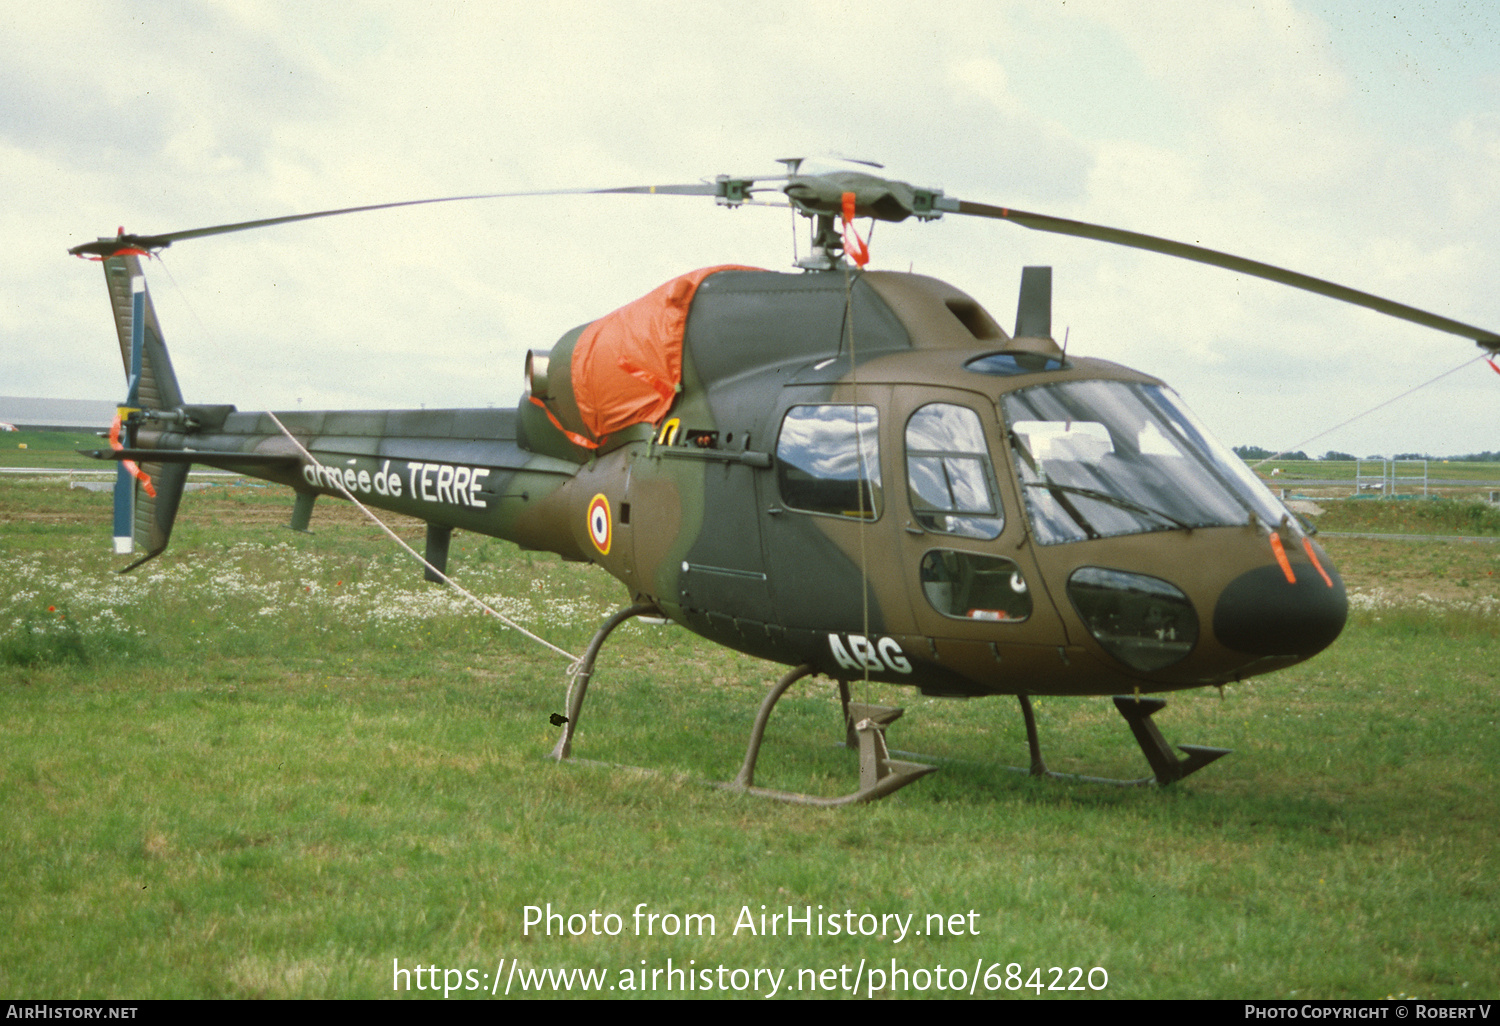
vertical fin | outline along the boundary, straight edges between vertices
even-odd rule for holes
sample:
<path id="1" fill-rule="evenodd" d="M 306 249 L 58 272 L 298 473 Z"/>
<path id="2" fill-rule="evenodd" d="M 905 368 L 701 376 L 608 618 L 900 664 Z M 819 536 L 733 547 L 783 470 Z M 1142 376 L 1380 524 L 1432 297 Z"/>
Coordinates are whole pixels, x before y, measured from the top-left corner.
<path id="1" fill-rule="evenodd" d="M 182 397 L 137 255 L 124 252 L 102 260 L 128 386 L 126 408 L 131 410 L 166 411 L 182 406 Z M 120 572 L 128 572 L 166 549 L 190 465 L 183 463 L 163 464 L 145 463 L 140 468 L 141 475 L 132 480 L 122 465 L 115 493 L 115 551 L 145 550 L 145 554 Z M 135 428 L 127 427 L 124 447 L 136 447 Z M 129 541 L 121 535 L 122 526 L 130 525 Z M 151 480 L 155 496 L 144 487 L 143 480 Z"/>
<path id="2" fill-rule="evenodd" d="M 135 388 L 136 405 L 143 409 L 170 410 L 182 405 L 183 400 L 165 345 L 159 324 L 147 289 L 144 300 L 140 379 Z M 132 374 L 132 342 L 134 330 L 132 279 L 144 277 L 139 258 L 131 253 L 108 257 L 102 262 L 107 283 L 127 382 Z"/>
<path id="3" fill-rule="evenodd" d="M 131 563 L 119 572 L 126 573 L 160 554 L 167 546 L 190 465 L 185 463 L 158 464 L 148 463 L 141 466 L 155 484 L 156 497 L 149 496 L 139 482 L 134 482 L 134 509 L 132 537 L 137 550 L 144 549 L 146 554 Z"/>

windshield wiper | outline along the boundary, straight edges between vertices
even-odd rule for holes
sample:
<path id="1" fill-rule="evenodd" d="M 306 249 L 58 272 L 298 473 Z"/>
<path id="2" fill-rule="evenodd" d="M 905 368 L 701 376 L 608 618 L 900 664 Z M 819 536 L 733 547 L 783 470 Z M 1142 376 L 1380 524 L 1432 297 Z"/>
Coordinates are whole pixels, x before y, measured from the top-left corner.
<path id="1" fill-rule="evenodd" d="M 1130 511 L 1159 518 L 1185 530 L 1193 530 L 1191 525 L 1171 515 L 1109 493 L 1087 488 L 1048 481 L 1023 482 L 1023 487 L 1034 488 L 1044 488 L 1050 491 L 1062 491 L 1103 502 Z"/>

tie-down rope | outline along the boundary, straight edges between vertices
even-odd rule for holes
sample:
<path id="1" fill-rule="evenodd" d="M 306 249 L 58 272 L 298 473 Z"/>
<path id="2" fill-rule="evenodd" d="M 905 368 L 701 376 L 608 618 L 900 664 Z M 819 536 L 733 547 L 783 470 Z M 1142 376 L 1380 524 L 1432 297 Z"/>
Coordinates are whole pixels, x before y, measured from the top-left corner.
<path id="1" fill-rule="evenodd" d="M 495 617 L 505 625 L 573 662 L 570 672 L 580 663 L 578 657 L 542 638 L 493 608 L 450 578 L 404 541 L 350 492 L 343 482 L 341 473 L 319 474 L 319 480 L 332 480 L 344 497 L 355 505 L 387 535 L 446 584 L 485 613 Z M 285 436 L 312 465 L 322 470 L 322 466 L 282 423 L 275 414 L 268 411 L 267 414 Z"/>

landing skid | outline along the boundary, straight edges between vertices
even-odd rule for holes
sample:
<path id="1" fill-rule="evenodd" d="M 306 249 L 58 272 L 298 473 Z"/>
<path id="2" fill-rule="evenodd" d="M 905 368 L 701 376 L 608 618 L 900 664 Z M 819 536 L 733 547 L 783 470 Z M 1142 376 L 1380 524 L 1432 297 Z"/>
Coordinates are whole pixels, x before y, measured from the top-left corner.
<path id="1" fill-rule="evenodd" d="M 1029 768 L 1007 767 L 1035 776 L 1128 786 L 1166 785 L 1182 779 L 1232 751 L 1227 749 L 1193 745 L 1178 745 L 1186 757 L 1177 758 L 1150 717 L 1166 707 L 1166 701 L 1160 698 L 1132 696 L 1113 696 L 1114 704 L 1129 725 L 1153 772 L 1151 776 L 1130 780 L 1061 773 L 1048 770 L 1041 753 L 1034 712 L 1028 696 L 1019 695 L 1027 736 L 1031 764 Z"/>
<path id="2" fill-rule="evenodd" d="M 881 798 L 933 771 L 938 767 L 892 759 L 885 741 L 885 729 L 905 712 L 901 708 L 849 703 L 847 685 L 840 683 L 841 700 L 845 714 L 846 733 L 852 746 L 859 749 L 860 787 L 850 794 L 831 798 L 758 787 L 753 782 L 755 767 L 770 715 L 778 701 L 793 683 L 817 671 L 805 664 L 786 673 L 769 692 L 756 715 L 744 763 L 732 782 L 712 782 L 716 787 L 790 803 L 829 807 L 866 802 Z M 597 656 L 610 632 L 628 620 L 642 615 L 660 615 L 653 605 L 640 604 L 621 609 L 600 625 L 573 674 L 567 696 L 567 714 L 562 723 L 562 733 L 550 757 L 559 761 L 571 760 L 572 743 Z"/>
<path id="3" fill-rule="evenodd" d="M 830 807 L 869 802 L 888 795 L 939 768 L 931 764 L 893 758 L 885 737 L 886 728 L 905 712 L 900 708 L 851 702 L 847 682 L 838 682 L 846 732 L 846 745 L 859 752 L 860 782 L 857 791 L 831 798 L 754 786 L 754 771 L 773 708 L 791 685 L 817 671 L 807 664 L 786 673 L 769 692 L 757 712 L 742 768 L 732 782 L 711 782 L 719 788 L 795 804 Z M 1019 695 L 1030 755 L 1030 767 L 1005 767 L 1039 777 L 1126 786 L 1166 785 L 1178 781 L 1229 753 L 1229 749 L 1179 744 L 1183 757 L 1176 756 L 1150 717 L 1168 704 L 1155 697 L 1114 696 L 1114 703 L 1135 736 L 1153 772 L 1151 776 L 1130 780 L 1054 772 L 1048 769 L 1041 752 L 1034 711 L 1029 696 Z M 572 744 L 597 656 L 610 632 L 632 617 L 661 614 L 653 605 L 637 604 L 617 611 L 600 626 L 572 675 L 567 697 L 567 717 L 562 719 L 562 733 L 550 757 L 558 761 L 570 760 Z M 898 750 L 893 754 L 919 759 L 932 758 Z"/>

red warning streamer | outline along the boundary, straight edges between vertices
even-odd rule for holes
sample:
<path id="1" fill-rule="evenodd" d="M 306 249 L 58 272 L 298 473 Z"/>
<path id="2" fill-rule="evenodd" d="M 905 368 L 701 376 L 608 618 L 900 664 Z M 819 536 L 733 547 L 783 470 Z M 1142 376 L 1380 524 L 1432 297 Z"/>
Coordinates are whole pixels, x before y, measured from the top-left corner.
<path id="1" fill-rule="evenodd" d="M 157 494 L 150 477 L 134 461 L 128 460 L 120 461 L 127 471 L 139 481 L 148 496 L 155 498 Z M 109 439 L 112 449 L 119 451 L 124 448 L 120 440 L 120 432 L 122 425 L 122 417 L 118 409 L 110 430 Z"/>
<path id="2" fill-rule="evenodd" d="M 543 401 L 533 396 L 528 396 L 530 402 L 539 407 L 545 412 L 551 423 L 573 443 L 582 447 L 595 450 L 601 443 L 574 432 L 565 427 L 559 419 Z"/>
<path id="3" fill-rule="evenodd" d="M 856 203 L 855 192 L 844 192 L 841 197 L 842 203 L 843 239 L 845 252 L 860 268 L 864 268 L 870 259 L 867 243 L 859 235 L 854 226 Z"/>

